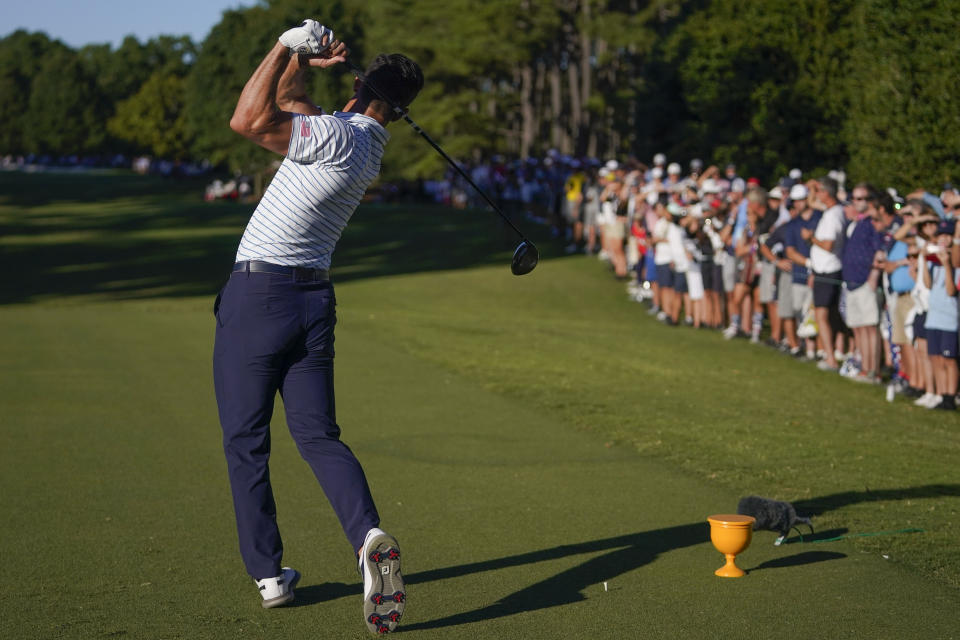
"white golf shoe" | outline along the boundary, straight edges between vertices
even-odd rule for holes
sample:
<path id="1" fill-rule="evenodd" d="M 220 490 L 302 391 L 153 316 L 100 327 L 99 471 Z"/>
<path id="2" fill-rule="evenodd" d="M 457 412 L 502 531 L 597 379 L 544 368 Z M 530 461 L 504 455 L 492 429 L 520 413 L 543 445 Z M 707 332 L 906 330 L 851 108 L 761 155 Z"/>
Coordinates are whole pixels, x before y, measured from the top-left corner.
<path id="1" fill-rule="evenodd" d="M 395 630 L 403 614 L 405 603 L 405 590 L 401 570 L 399 546 L 394 538 L 377 527 L 367 533 L 359 558 L 359 569 L 363 579 L 364 588 L 363 597 L 363 613 L 365 622 L 369 631 L 375 634 L 383 634 Z"/>
<path id="2" fill-rule="evenodd" d="M 263 600 L 262 608 L 271 608 L 281 606 L 294 600 L 294 589 L 301 577 L 299 572 L 289 567 L 283 567 L 281 575 L 275 577 L 255 580 Z"/>

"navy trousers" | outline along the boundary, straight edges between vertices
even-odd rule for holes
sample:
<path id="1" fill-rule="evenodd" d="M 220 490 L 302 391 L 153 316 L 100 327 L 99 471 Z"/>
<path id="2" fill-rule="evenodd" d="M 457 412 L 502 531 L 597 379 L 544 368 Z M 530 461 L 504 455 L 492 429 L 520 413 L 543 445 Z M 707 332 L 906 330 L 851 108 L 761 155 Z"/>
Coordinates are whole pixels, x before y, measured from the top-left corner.
<path id="1" fill-rule="evenodd" d="M 217 323 L 213 362 L 215 388 L 237 524 L 240 552 L 248 572 L 256 580 L 281 574 L 282 541 L 276 520 L 276 507 L 269 477 L 270 423 L 277 391 L 281 394 L 290 431 L 301 455 L 312 469 L 335 512 L 354 551 L 361 547 L 366 533 L 380 522 L 363 470 L 351 450 L 341 440 L 335 414 L 333 362 L 334 354 L 335 297 L 332 283 L 300 280 L 294 275 L 235 271 L 219 296 L 215 309 Z"/>

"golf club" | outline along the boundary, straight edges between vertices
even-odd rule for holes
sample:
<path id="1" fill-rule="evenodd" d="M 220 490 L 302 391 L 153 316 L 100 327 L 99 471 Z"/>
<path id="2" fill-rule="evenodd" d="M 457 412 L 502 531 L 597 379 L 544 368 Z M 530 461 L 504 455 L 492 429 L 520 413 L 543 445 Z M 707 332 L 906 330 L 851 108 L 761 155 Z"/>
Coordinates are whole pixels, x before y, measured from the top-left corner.
<path id="1" fill-rule="evenodd" d="M 353 72 L 370 90 L 391 107 L 398 116 L 404 120 L 440 154 L 483 198 L 520 237 L 521 241 L 517 247 L 512 258 L 511 269 L 512 273 L 518 276 L 527 274 L 535 268 L 539 260 L 539 251 L 535 246 L 494 202 L 447 153 L 408 116 L 406 110 L 393 104 L 376 86 L 366 80 L 364 71 L 354 63 L 348 60 L 347 64 Z"/>

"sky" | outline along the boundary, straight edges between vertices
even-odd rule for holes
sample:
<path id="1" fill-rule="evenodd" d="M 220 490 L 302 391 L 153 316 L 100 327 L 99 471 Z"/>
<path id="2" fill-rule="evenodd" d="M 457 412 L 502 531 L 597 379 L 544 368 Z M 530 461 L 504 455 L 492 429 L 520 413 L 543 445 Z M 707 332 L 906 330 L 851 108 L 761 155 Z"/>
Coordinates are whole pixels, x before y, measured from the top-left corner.
<path id="1" fill-rule="evenodd" d="M 219 20 L 223 10 L 255 5 L 257 0 L 0 0 L 0 38 L 21 28 L 31 31 L 42 31 L 74 48 L 93 43 L 108 43 L 117 48 L 126 35 L 134 35 L 142 42 L 159 35 L 188 35 L 196 42 L 200 43 Z"/>

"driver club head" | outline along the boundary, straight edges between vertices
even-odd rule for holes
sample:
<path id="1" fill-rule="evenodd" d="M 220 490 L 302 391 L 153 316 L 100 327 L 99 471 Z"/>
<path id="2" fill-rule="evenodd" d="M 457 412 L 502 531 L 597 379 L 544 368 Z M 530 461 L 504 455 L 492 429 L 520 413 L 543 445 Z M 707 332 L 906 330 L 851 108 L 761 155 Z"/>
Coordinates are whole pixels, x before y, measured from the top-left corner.
<path id="1" fill-rule="evenodd" d="M 523 240 L 517 247 L 513 256 L 511 266 L 511 270 L 514 275 L 519 276 L 527 274 L 533 270 L 537 265 L 539 260 L 539 251 L 533 243 L 527 240 Z"/>

